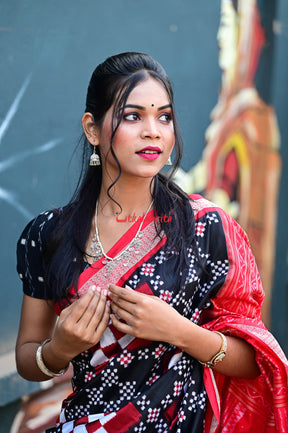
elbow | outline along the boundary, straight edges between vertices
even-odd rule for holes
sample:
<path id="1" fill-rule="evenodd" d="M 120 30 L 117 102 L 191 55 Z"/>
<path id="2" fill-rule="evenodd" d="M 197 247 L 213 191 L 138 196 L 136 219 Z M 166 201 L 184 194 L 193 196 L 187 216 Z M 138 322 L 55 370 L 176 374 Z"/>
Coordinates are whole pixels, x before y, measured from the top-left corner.
<path id="1" fill-rule="evenodd" d="M 16 369 L 19 375 L 26 380 L 36 382 L 44 381 L 50 379 L 43 375 L 38 368 L 36 363 L 35 348 L 33 347 L 28 347 L 27 345 L 24 345 L 16 347 L 15 353 Z"/>
<path id="2" fill-rule="evenodd" d="M 16 347 L 15 359 L 16 363 L 16 370 L 19 375 L 23 378 L 27 380 L 33 380 L 27 373 L 27 366 L 29 363 L 30 362 L 26 359 L 22 359 L 21 355 L 18 352 Z"/>
<path id="3" fill-rule="evenodd" d="M 261 372 L 257 363 L 255 359 L 254 358 L 254 362 L 252 362 L 245 378 L 248 379 L 252 379 L 250 380 L 257 379 L 261 374 Z"/>

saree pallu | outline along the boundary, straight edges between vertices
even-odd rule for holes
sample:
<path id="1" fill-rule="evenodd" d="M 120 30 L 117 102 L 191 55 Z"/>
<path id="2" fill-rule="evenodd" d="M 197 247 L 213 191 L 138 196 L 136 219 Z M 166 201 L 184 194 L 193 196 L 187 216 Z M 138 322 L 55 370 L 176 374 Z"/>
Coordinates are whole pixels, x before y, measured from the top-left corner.
<path id="1" fill-rule="evenodd" d="M 192 205 L 196 223 L 197 253 L 191 246 L 187 252 L 189 263 L 178 273 L 179 254 L 172 250 L 165 250 L 165 237 L 161 240 L 155 236 L 153 211 L 148 214 L 142 227 L 140 245 L 108 266 L 105 260 L 100 259 L 81 274 L 78 292 L 81 297 L 92 284 L 105 288 L 110 282 L 122 286 L 127 285 L 133 289 L 151 296 L 158 296 L 191 321 L 212 330 L 219 330 L 245 339 L 254 346 L 261 374 L 256 380 L 250 380 L 227 378 L 201 366 L 199 362 L 176 347 L 164 342 L 144 340 L 119 332 L 110 322 L 99 343 L 73 359 L 74 374 L 72 380 L 73 392 L 63 403 L 57 426 L 46 431 L 50 433 L 68 433 L 173 432 L 181 433 L 238 432 L 258 433 L 285 432 L 288 423 L 287 410 L 288 405 L 287 386 L 287 361 L 276 342 L 260 322 L 260 307 L 264 296 L 257 270 L 245 235 L 241 228 L 220 209 L 199 196 L 193 196 Z M 140 224 L 135 223 L 107 254 L 114 257 L 131 242 Z M 65 306 L 65 300 L 54 307 L 58 315 Z M 71 303 L 78 298 L 73 288 L 69 295 Z"/>

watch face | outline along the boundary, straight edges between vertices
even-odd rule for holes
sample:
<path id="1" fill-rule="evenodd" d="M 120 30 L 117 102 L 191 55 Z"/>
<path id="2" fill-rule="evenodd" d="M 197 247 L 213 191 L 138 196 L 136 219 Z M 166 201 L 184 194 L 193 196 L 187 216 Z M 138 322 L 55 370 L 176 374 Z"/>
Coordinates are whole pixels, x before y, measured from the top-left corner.
<path id="1" fill-rule="evenodd" d="M 213 363 L 214 365 L 222 361 L 225 356 L 225 352 L 221 352 L 223 353 L 219 353 L 215 358 L 213 361 Z"/>

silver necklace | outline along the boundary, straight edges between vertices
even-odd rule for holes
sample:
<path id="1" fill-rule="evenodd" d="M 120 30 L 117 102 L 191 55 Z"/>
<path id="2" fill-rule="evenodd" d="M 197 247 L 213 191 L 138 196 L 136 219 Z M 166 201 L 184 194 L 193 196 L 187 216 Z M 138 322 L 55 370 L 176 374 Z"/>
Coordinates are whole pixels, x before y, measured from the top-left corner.
<path id="1" fill-rule="evenodd" d="M 94 222 L 95 222 L 95 234 L 93 235 L 92 242 L 90 248 L 90 252 L 89 256 L 93 257 L 94 261 L 95 262 L 103 257 L 102 263 L 108 266 L 107 272 L 109 273 L 110 269 L 114 266 L 114 262 L 119 261 L 121 257 L 123 260 L 123 265 L 127 266 L 130 257 L 132 253 L 137 254 L 139 253 L 138 248 L 140 241 L 142 237 L 141 229 L 146 217 L 152 206 L 153 199 L 141 221 L 139 227 L 134 237 L 126 247 L 113 258 L 107 255 L 104 250 L 101 242 L 99 236 L 97 224 L 98 202 L 96 202 Z"/>

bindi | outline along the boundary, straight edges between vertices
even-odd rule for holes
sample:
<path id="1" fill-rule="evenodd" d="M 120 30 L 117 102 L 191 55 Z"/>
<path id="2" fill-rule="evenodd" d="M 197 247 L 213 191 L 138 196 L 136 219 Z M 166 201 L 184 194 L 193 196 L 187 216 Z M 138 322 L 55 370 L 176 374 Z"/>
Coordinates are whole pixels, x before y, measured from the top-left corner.
<path id="1" fill-rule="evenodd" d="M 151 104 L 152 107 L 154 107 L 154 104 Z"/>

